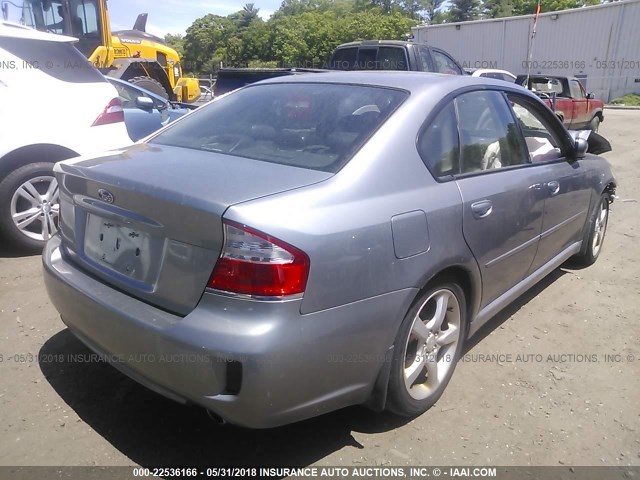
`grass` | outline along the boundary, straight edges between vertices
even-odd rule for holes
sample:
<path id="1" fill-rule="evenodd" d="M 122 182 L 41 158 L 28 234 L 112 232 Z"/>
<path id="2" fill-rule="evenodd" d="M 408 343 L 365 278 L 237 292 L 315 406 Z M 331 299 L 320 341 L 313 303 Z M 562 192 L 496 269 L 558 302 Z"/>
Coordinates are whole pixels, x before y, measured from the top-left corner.
<path id="1" fill-rule="evenodd" d="M 618 98 L 612 100 L 610 103 L 613 104 L 631 106 L 640 106 L 640 95 L 636 94 L 628 94 Z"/>

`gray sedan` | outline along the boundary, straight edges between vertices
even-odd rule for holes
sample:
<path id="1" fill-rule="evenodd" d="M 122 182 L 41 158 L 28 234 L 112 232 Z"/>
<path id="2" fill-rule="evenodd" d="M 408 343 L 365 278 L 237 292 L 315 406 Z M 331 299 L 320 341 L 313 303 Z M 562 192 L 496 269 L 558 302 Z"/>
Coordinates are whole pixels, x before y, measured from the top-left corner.
<path id="1" fill-rule="evenodd" d="M 465 341 L 495 314 L 568 259 L 589 265 L 600 256 L 616 184 L 607 161 L 588 152 L 592 138 L 569 133 L 539 98 L 521 88 L 489 79 L 402 72 L 336 72 L 280 78 L 254 84 L 209 103 L 141 144 L 96 158 L 64 161 L 54 167 L 60 187 L 60 233 L 49 242 L 43 255 L 46 286 L 52 301 L 69 329 L 83 342 L 135 380 L 176 401 L 200 405 L 221 418 L 239 425 L 261 428 L 290 423 L 358 403 L 408 416 L 421 414 L 439 399 L 452 375 Z"/>

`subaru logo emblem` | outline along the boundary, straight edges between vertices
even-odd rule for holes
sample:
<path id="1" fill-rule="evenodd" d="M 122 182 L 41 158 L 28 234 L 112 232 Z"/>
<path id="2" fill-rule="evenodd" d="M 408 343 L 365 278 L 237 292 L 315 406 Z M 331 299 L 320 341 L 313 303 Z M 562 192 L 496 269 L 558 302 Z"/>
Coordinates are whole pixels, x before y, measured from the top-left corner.
<path id="1" fill-rule="evenodd" d="M 99 189 L 98 192 L 99 197 L 104 201 L 110 204 L 114 202 L 114 197 L 112 193 L 105 189 Z"/>

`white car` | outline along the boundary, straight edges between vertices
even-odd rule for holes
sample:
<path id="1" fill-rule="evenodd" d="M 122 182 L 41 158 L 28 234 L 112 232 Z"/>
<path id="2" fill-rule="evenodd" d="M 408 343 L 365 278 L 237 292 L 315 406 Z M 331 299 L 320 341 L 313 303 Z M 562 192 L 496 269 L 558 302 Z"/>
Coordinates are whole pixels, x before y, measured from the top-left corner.
<path id="1" fill-rule="evenodd" d="M 0 145 L 0 243 L 7 242 L 23 249 L 36 250 L 41 248 L 57 229 L 59 212 L 57 183 L 51 171 L 55 162 L 80 155 L 86 155 L 130 145 L 131 141 L 125 127 L 123 110 L 116 90 L 74 46 L 76 39 L 37 31 L 11 22 L 0 22 L 0 129 L 2 141 Z"/>
<path id="2" fill-rule="evenodd" d="M 472 76 L 479 77 L 484 77 L 506 81 L 513 83 L 515 82 L 517 77 L 511 73 L 505 70 L 495 69 L 476 69 L 468 71 Z"/>

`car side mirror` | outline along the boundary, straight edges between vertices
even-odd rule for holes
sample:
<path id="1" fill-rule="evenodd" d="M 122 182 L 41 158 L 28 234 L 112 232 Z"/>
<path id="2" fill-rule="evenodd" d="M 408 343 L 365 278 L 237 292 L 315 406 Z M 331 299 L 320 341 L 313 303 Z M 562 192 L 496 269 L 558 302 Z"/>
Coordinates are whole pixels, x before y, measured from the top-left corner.
<path id="1" fill-rule="evenodd" d="M 153 110 L 154 106 L 155 106 L 153 100 L 150 98 L 141 96 L 136 98 L 136 106 L 144 110 L 149 110 L 147 111 Z"/>
<path id="2" fill-rule="evenodd" d="M 595 97 L 593 93 L 587 93 L 586 98 L 589 99 L 594 99 Z"/>
<path id="3" fill-rule="evenodd" d="M 574 158 L 579 159 L 584 158 L 586 154 L 589 147 L 588 141 L 583 138 L 576 138 L 574 144 Z"/>

